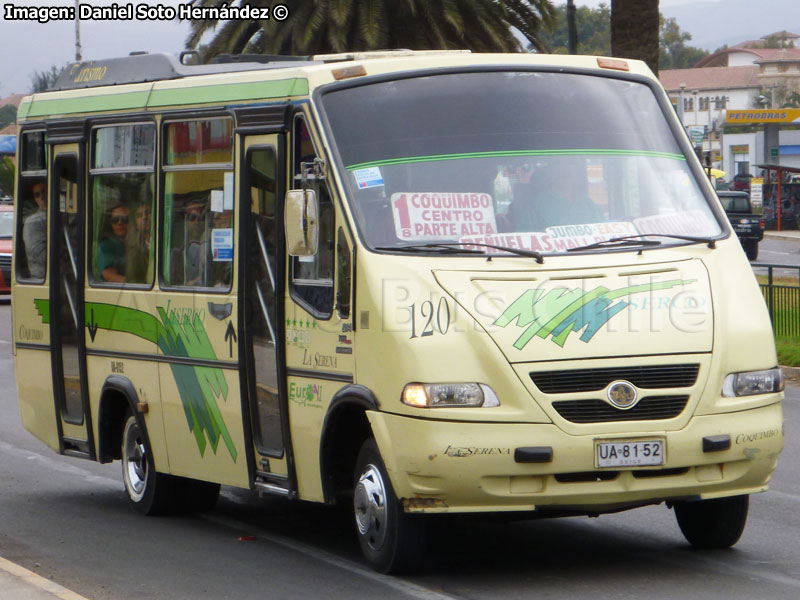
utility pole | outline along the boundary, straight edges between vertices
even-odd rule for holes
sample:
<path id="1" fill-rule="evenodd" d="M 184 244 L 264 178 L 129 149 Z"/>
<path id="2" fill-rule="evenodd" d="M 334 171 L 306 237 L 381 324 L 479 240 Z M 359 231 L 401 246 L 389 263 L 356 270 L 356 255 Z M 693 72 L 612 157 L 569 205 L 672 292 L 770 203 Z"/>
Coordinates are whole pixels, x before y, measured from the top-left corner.
<path id="1" fill-rule="evenodd" d="M 573 55 L 577 54 L 577 36 L 576 13 L 576 8 L 574 4 L 574 0 L 567 0 L 567 9 L 566 14 L 567 20 L 568 42 L 568 54 Z"/>
<path id="2" fill-rule="evenodd" d="M 80 38 L 80 0 L 75 0 L 75 58 L 76 62 L 81 62 L 82 58 L 82 54 Z"/>

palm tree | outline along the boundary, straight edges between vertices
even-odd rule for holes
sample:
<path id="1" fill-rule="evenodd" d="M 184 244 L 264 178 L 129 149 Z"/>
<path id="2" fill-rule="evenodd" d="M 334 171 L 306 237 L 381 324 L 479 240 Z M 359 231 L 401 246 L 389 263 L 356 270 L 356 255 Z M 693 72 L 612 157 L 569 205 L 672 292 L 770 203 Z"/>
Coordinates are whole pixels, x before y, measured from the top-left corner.
<path id="1" fill-rule="evenodd" d="M 611 52 L 613 56 L 644 60 L 654 73 L 658 74 L 659 42 L 659 0 L 611 0 Z"/>
<path id="2" fill-rule="evenodd" d="M 217 30 L 212 39 L 203 46 L 207 59 L 222 53 L 292 54 L 305 55 L 365 50 L 406 48 L 418 50 L 429 49 L 467 49 L 490 52 L 521 50 L 520 39 L 511 31 L 513 26 L 538 50 L 545 50 L 537 37 L 541 26 L 551 27 L 556 11 L 549 0 L 283 0 L 290 15 L 283 22 L 273 19 L 258 21 L 237 20 L 223 21 L 212 18 L 192 21 L 187 48 L 197 48 L 206 32 Z M 274 6 L 273 0 L 191 0 L 196 8 L 216 7 L 226 3 L 230 6 Z"/>

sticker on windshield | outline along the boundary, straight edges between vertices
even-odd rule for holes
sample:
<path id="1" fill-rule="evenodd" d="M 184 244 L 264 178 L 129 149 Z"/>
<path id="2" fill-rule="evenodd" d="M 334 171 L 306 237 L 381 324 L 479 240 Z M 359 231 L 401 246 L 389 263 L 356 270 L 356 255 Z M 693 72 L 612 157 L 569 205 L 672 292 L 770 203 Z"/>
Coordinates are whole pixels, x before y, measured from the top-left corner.
<path id="1" fill-rule="evenodd" d="M 391 199 L 396 237 L 405 240 L 439 240 L 444 239 L 455 240 L 465 236 L 487 236 L 495 234 L 497 230 L 494 208 L 491 195 L 483 193 L 408 192 L 392 194 Z"/>
<path id="2" fill-rule="evenodd" d="M 379 167 L 370 167 L 353 171 L 357 186 L 360 189 L 365 189 L 384 186 L 383 176 Z"/>
<path id="3" fill-rule="evenodd" d="M 547 227 L 544 232 L 515 232 L 501 233 L 484 236 L 462 236 L 458 241 L 462 243 L 486 244 L 539 252 L 561 252 L 574 248 L 608 240 L 619 237 L 638 235 L 639 231 L 632 223 L 625 221 L 613 222 L 579 224 Z M 480 247 L 488 253 L 501 253 L 502 250 Z"/>
<path id="4" fill-rule="evenodd" d="M 719 233 L 719 227 L 707 212 L 699 210 L 689 210 L 680 212 L 642 217 L 634 219 L 635 226 L 644 234 L 669 234 L 707 236 L 710 232 Z"/>

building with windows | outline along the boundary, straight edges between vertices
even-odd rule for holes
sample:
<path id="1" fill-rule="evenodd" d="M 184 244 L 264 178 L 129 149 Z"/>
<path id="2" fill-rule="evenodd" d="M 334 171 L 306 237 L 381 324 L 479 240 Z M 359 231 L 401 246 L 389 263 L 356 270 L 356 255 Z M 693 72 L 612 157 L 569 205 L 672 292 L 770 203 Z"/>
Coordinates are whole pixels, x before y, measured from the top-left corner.
<path id="1" fill-rule="evenodd" d="M 710 153 L 712 164 L 728 173 L 730 178 L 737 174 L 752 173 L 756 164 L 780 162 L 789 166 L 800 166 L 800 131 L 786 129 L 779 132 L 766 143 L 763 126 L 738 127 L 726 122 L 727 111 L 736 110 L 780 108 L 800 99 L 800 48 L 794 46 L 799 35 L 783 31 L 764 36 L 761 40 L 749 41 L 719 50 L 699 61 L 694 68 L 660 71 L 659 78 L 676 107 L 686 127 L 702 127 L 704 133 L 702 147 L 704 153 Z M 778 46 L 765 49 L 765 44 Z"/>

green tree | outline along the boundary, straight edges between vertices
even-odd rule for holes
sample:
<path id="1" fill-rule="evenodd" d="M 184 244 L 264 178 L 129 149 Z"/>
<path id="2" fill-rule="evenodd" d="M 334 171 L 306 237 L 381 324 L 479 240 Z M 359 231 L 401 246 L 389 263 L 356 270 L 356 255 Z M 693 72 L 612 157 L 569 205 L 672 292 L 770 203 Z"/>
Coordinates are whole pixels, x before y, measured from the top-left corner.
<path id="1" fill-rule="evenodd" d="M 551 25 L 554 13 L 553 4 L 547 0 L 284 0 L 290 14 L 284 22 L 273 19 L 257 21 L 237 20 L 223 21 L 212 18 L 192 21 L 187 47 L 196 49 L 207 32 L 216 31 L 208 45 L 208 59 L 222 53 L 292 54 L 300 55 L 398 48 L 419 49 L 470 49 L 476 51 L 519 51 L 522 45 L 511 29 L 516 28 L 536 49 L 544 49 L 539 39 L 540 30 Z M 195 7 L 215 7 L 227 2 L 231 6 L 243 5 L 272 7 L 272 0 L 191 0 Z"/>
<path id="2" fill-rule="evenodd" d="M 12 104 L 6 104 L 0 108 L 0 129 L 2 129 L 8 125 L 15 122 L 17 113 L 17 107 Z"/>
<path id="3" fill-rule="evenodd" d="M 708 52 L 698 48 L 686 45 L 686 42 L 690 41 L 692 36 L 687 32 L 681 30 L 675 18 L 665 19 L 662 15 L 660 30 L 659 69 L 674 69 L 691 68 L 701 59 L 709 54 Z"/>
<path id="4" fill-rule="evenodd" d="M 578 54 L 603 55 L 611 55 L 610 40 L 610 7 L 601 3 L 598 8 L 578 7 L 576 13 L 578 36 Z M 659 69 L 690 68 L 708 52 L 685 44 L 692 38 L 690 34 L 681 30 L 674 18 L 666 19 L 660 15 L 660 42 Z M 566 3 L 556 7 L 555 24 L 551 31 L 542 32 L 541 37 L 544 44 L 553 52 L 559 54 L 567 54 L 567 46 Z"/>
<path id="5" fill-rule="evenodd" d="M 37 93 L 46 91 L 52 88 L 55 84 L 61 72 L 59 68 L 54 65 L 50 69 L 49 71 L 35 71 L 31 76 L 31 93 Z"/>
<path id="6" fill-rule="evenodd" d="M 10 195 L 13 194 L 14 187 L 15 169 L 14 164 L 10 157 L 5 156 L 0 158 L 0 192 Z"/>
<path id="7" fill-rule="evenodd" d="M 782 108 L 800 108 L 800 92 L 792 91 L 786 95 L 785 101 Z"/>
<path id="8" fill-rule="evenodd" d="M 577 7 L 576 12 L 577 38 L 577 54 L 601 55 L 606 56 L 610 55 L 610 7 L 604 3 L 595 9 L 584 6 Z M 553 53 L 566 54 L 568 39 L 566 12 L 566 3 L 556 7 L 555 22 L 551 31 L 542 31 L 540 37 L 545 46 Z"/>
<path id="9" fill-rule="evenodd" d="M 613 56 L 643 60 L 654 73 L 658 73 L 659 39 L 659 0 L 612 0 L 611 9 L 611 50 Z"/>

